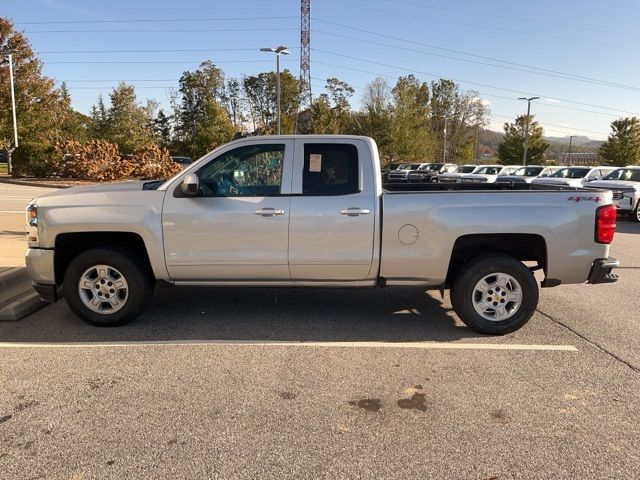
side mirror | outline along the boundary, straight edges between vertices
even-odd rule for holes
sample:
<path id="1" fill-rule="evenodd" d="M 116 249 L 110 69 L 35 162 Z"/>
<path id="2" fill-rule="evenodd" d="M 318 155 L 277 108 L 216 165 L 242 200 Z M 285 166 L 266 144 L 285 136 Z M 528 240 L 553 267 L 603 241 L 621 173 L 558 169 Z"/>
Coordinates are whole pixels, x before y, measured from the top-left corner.
<path id="1" fill-rule="evenodd" d="M 187 174 L 184 178 L 181 184 L 181 189 L 183 194 L 189 196 L 197 196 L 199 192 L 199 180 L 197 174 Z"/>

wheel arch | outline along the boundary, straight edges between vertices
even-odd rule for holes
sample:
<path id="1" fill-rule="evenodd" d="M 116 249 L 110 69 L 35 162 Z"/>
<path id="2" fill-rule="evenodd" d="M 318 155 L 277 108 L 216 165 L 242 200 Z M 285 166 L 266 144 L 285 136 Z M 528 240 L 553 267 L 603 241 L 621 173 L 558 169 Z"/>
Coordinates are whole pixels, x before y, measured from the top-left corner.
<path id="1" fill-rule="evenodd" d="M 547 245 L 543 236 L 536 234 L 471 234 L 458 237 L 454 244 L 451 255 L 445 284 L 449 287 L 468 262 L 490 254 L 502 254 L 510 256 L 522 262 L 537 262 L 538 267 L 544 270 L 546 278 L 547 264 Z"/>
<path id="2" fill-rule="evenodd" d="M 116 248 L 123 249 L 134 252 L 141 260 L 151 278 L 155 279 L 147 248 L 143 239 L 138 233 L 121 231 L 93 231 L 89 232 L 83 232 L 63 233 L 56 236 L 55 241 L 54 269 L 56 284 L 62 284 L 63 279 L 67 268 L 72 260 L 79 254 L 88 250 L 99 248 Z"/>

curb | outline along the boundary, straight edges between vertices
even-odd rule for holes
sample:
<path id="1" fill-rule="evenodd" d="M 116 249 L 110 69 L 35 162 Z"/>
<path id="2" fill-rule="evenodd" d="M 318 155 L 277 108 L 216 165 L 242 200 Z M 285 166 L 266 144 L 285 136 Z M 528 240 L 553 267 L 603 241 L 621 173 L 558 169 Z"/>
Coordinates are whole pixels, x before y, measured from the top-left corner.
<path id="1" fill-rule="evenodd" d="M 47 305 L 47 302 L 42 301 L 38 293 L 33 290 L 31 280 L 27 272 L 25 267 L 17 267 L 0 273 L 0 321 L 16 321 L 21 319 L 41 308 Z"/>
<path id="2" fill-rule="evenodd" d="M 49 188 L 58 188 L 62 189 L 71 188 L 71 185 L 53 184 L 44 184 L 40 182 L 26 181 L 9 178 L 4 178 L 0 177 L 0 183 L 12 184 L 17 185 L 36 187 Z"/>

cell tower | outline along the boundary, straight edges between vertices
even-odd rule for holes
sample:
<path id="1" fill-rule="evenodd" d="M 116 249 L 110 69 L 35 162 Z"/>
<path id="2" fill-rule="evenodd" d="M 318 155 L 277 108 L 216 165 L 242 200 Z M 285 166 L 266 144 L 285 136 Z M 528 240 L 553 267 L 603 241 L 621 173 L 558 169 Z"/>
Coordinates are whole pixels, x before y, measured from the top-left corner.
<path id="1" fill-rule="evenodd" d="M 311 105 L 312 99 L 311 88 L 310 65 L 310 32 L 311 28 L 310 5 L 311 0 L 301 0 L 301 28 L 300 73 L 300 103 L 303 105 Z"/>

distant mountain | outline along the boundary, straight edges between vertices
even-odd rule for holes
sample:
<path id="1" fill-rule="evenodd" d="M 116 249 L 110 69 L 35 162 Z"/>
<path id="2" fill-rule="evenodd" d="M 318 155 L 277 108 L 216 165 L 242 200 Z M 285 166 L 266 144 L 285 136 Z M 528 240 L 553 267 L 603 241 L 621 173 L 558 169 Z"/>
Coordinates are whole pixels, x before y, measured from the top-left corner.
<path id="1" fill-rule="evenodd" d="M 604 142 L 597 140 L 590 139 L 586 136 L 574 136 L 572 142 L 572 146 L 580 146 L 597 148 Z M 561 137 L 556 137 L 546 136 L 547 141 L 562 144 L 569 145 L 569 136 Z"/>
<path id="2" fill-rule="evenodd" d="M 478 133 L 478 141 L 479 153 L 486 158 L 491 158 L 497 156 L 497 148 L 504 136 L 504 133 L 485 129 L 480 129 Z M 545 136 L 546 140 L 551 144 L 546 154 L 547 158 L 552 159 L 560 158 L 562 154 L 567 153 L 569 142 L 569 136 L 563 137 L 559 137 Z M 574 136 L 572 142 L 572 152 L 597 152 L 603 141 L 591 139 L 585 136 Z"/>

